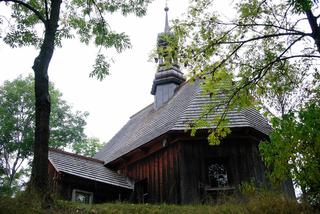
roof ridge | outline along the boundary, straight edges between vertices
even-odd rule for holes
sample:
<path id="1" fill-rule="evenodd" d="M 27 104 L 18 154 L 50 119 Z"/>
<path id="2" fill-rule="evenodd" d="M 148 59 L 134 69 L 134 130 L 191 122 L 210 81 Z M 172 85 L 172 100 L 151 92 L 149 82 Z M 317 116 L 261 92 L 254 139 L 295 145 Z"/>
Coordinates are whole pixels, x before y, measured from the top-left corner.
<path id="1" fill-rule="evenodd" d="M 137 115 L 141 112 L 148 108 L 150 106 L 154 104 L 152 103 L 148 105 L 140 110 L 129 117 L 129 119 L 131 119 Z"/>
<path id="2" fill-rule="evenodd" d="M 208 94 L 202 94 L 202 79 L 197 78 L 193 81 L 192 79 L 187 81 L 179 86 L 170 100 L 160 108 L 153 111 L 152 104 L 143 109 L 132 116 L 125 126 L 123 126 L 113 138 L 96 154 L 95 158 L 102 160 L 107 164 L 127 153 L 171 130 L 176 131 L 185 130 L 187 127 L 187 123 L 198 117 L 202 112 L 202 106 L 210 102 L 210 98 Z M 241 127 L 251 127 L 266 135 L 268 134 L 268 126 L 267 126 L 264 118 L 258 112 L 253 110 L 246 116 L 246 112 L 235 110 L 229 112 L 227 116 L 230 121 L 228 123 L 228 127 L 232 128 Z M 206 118 L 210 120 L 222 111 L 218 110 Z M 214 128 L 214 126 L 209 125 L 206 129 Z M 221 95 L 217 95 L 217 100 L 221 99 Z"/>
<path id="3" fill-rule="evenodd" d="M 104 161 L 94 158 L 81 155 L 69 152 L 64 151 L 60 149 L 54 148 L 49 148 L 49 151 L 51 151 L 67 155 L 72 156 L 83 159 L 96 162 L 101 163 L 102 163 L 103 165 Z"/>
<path id="4" fill-rule="evenodd" d="M 133 118 L 143 111 L 155 103 L 153 102 L 151 103 L 140 110 L 129 117 L 129 119 L 132 119 Z M 176 94 L 184 85 L 193 82 L 190 80 L 188 80 L 184 82 L 179 85 L 175 90 L 174 96 L 175 94 L 176 96 Z M 169 100 L 168 101 L 166 104 L 174 97 L 172 96 L 173 97 Z"/>
<path id="5" fill-rule="evenodd" d="M 159 131 L 154 137 L 143 143 L 147 143 L 155 137 L 157 137 L 174 128 L 175 125 L 179 120 L 185 111 L 178 112 L 174 112 L 175 115 L 171 115 L 174 113 L 170 111 L 170 106 L 172 106 L 172 102 L 176 102 L 178 103 L 175 108 L 184 104 L 176 101 L 177 97 L 176 96 L 180 93 L 189 93 L 186 91 L 194 90 L 190 88 L 182 89 L 188 86 L 189 81 L 186 81 L 186 83 L 181 85 L 177 88 L 175 93 L 170 100 L 160 108 L 151 113 L 157 115 L 150 115 L 154 118 L 149 122 L 153 124 L 162 124 L 160 128 L 155 126 L 151 128 Z M 105 159 L 105 163 L 108 163 L 114 160 L 128 152 L 139 147 L 139 142 L 141 142 L 141 138 L 140 134 L 149 126 L 150 129 L 150 125 L 148 122 L 147 124 L 143 123 L 143 124 L 135 129 L 135 134 L 138 134 L 139 136 L 135 136 L 135 139 L 131 141 L 130 145 L 125 146 L 125 151 L 121 146 L 117 149 L 113 153 L 108 159 Z M 167 121 L 168 118 L 159 117 L 159 114 L 162 115 L 166 112 L 172 119 L 171 121 Z M 194 93 L 192 98 L 186 100 L 186 107 L 189 106 L 193 98 L 196 93 Z M 118 136 L 121 131 L 121 129 L 106 145 Z M 110 152 L 110 149 L 117 144 L 113 144 L 108 148 Z M 147 136 L 153 135 L 151 132 L 146 135 L 141 136 Z M 197 84 L 197 82 L 190 81 L 194 84 Z M 167 124 L 163 124 L 163 121 L 166 121 L 166 123 Z M 192 87 L 198 87 L 193 85 Z M 135 117 L 129 119 L 135 119 Z M 122 135 L 126 135 L 123 132 Z M 122 129 L 125 128 L 126 124 Z M 105 147 L 102 149 L 106 149 L 106 146 Z"/>

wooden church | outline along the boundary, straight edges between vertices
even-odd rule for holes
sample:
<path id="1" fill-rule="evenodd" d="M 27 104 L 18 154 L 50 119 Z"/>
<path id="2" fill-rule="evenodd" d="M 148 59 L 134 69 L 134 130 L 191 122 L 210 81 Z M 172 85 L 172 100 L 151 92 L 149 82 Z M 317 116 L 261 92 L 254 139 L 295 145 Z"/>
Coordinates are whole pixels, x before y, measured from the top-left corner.
<path id="1" fill-rule="evenodd" d="M 54 149 L 49 150 L 49 166 L 50 184 L 53 191 L 65 199 L 89 203 L 95 203 L 119 200 L 128 200 L 136 202 L 185 204 L 190 203 L 201 203 L 211 195 L 216 195 L 220 192 L 232 192 L 240 183 L 253 180 L 259 186 L 267 186 L 264 165 L 259 154 L 258 145 L 262 140 L 266 140 L 271 129 L 266 119 L 261 116 L 256 109 L 246 109 L 227 112 L 228 125 L 232 132 L 217 146 L 208 145 L 208 130 L 216 127 L 205 127 L 197 132 L 196 136 L 192 137 L 187 129 L 188 125 L 201 114 L 204 105 L 212 101 L 209 96 L 203 94 L 201 88 L 201 81 L 187 82 L 178 65 L 164 66 L 163 58 L 160 53 L 158 67 L 152 87 L 151 93 L 154 97 L 154 103 L 146 107 L 132 116 L 125 126 L 92 158 L 85 157 Z M 169 8 L 165 8 L 166 13 L 165 30 L 158 37 L 158 46 L 165 45 L 161 39 L 163 35 L 170 34 L 167 13 Z M 207 117 L 213 118 L 221 112 L 217 111 Z"/>

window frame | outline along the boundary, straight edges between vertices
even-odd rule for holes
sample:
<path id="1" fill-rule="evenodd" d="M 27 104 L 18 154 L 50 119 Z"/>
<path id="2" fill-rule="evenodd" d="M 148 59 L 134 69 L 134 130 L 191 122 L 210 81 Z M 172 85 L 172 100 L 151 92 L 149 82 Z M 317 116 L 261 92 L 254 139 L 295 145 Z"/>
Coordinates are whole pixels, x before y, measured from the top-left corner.
<path id="1" fill-rule="evenodd" d="M 228 163 L 228 158 L 226 157 L 216 157 L 212 158 L 207 158 L 206 161 L 206 169 L 207 185 L 211 187 L 212 188 L 218 188 L 227 187 L 231 185 L 230 173 L 229 173 L 230 171 Z M 226 184 L 220 186 L 218 180 L 213 181 L 217 183 L 216 185 L 212 185 L 212 183 L 210 179 L 209 171 L 209 167 L 212 165 L 216 165 L 215 164 L 222 166 L 225 172 Z"/>
<path id="2" fill-rule="evenodd" d="M 79 193 L 89 194 L 89 203 L 83 203 L 86 204 L 92 204 L 93 198 L 93 192 L 86 191 L 79 189 L 73 189 L 72 192 L 72 201 L 75 202 L 81 203 L 83 202 L 76 201 L 76 194 Z"/>

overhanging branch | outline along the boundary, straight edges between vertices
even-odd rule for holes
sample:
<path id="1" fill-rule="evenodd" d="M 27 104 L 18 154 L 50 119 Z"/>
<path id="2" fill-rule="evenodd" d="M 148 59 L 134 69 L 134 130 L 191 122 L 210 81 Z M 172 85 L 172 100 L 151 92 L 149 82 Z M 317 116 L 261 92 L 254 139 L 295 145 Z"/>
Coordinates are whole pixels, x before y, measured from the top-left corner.
<path id="1" fill-rule="evenodd" d="M 296 58 L 306 58 L 304 57 L 320 58 L 320 55 L 298 55 L 284 56 L 284 54 L 288 52 L 292 47 L 296 43 L 301 40 L 304 36 L 303 35 L 301 36 L 295 40 L 273 60 L 270 62 L 264 65 L 263 67 L 256 70 L 256 76 L 249 80 L 244 82 L 243 84 L 233 90 L 232 90 L 231 94 L 227 99 L 225 102 L 217 104 L 212 106 L 208 109 L 207 108 L 206 112 L 199 118 L 202 119 L 207 115 L 211 113 L 216 109 L 223 106 L 224 108 L 223 112 L 221 117 L 215 127 L 219 127 L 224 119 L 225 119 L 231 103 L 232 101 L 242 89 L 244 89 L 250 85 L 255 84 L 256 84 L 266 75 L 268 71 L 275 63 L 286 60 Z M 212 71 L 213 73 L 220 67 L 233 55 L 234 55 L 236 51 L 240 49 L 240 47 L 244 44 L 240 44 L 236 49 L 231 52 L 220 64 Z"/>
<path id="2" fill-rule="evenodd" d="M 280 25 L 271 24 L 259 23 L 244 23 L 222 22 L 217 22 L 217 24 L 222 25 L 238 27 L 264 27 L 275 28 L 281 30 L 290 32 L 294 32 L 302 35 L 307 33 L 291 28 L 287 28 Z"/>
<path id="3" fill-rule="evenodd" d="M 280 37 L 285 36 L 303 36 L 301 37 L 307 36 L 311 36 L 311 34 L 304 33 L 300 33 L 292 32 L 293 33 L 286 32 L 288 33 L 284 33 L 272 34 L 266 35 L 250 38 L 246 40 L 232 41 L 227 41 L 216 43 L 217 44 L 243 44 L 259 40 L 264 40 L 264 39 Z"/>
<path id="4" fill-rule="evenodd" d="M 0 2 L 12 2 L 22 6 L 28 9 L 34 13 L 44 24 L 46 24 L 46 20 L 45 19 L 40 12 L 30 5 L 22 1 L 18 0 L 0 0 Z"/>

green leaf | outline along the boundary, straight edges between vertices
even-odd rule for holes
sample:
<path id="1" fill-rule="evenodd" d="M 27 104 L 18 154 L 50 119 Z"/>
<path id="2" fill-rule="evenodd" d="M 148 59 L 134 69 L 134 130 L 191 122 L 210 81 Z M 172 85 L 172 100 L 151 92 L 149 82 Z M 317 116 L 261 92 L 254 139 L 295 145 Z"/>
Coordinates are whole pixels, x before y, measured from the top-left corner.
<path id="1" fill-rule="evenodd" d="M 107 62 L 105 56 L 102 54 L 98 54 L 96 60 L 94 67 L 94 69 L 90 74 L 89 76 L 91 77 L 95 77 L 99 80 L 102 81 L 105 77 L 105 76 L 109 75 L 110 64 Z"/>

